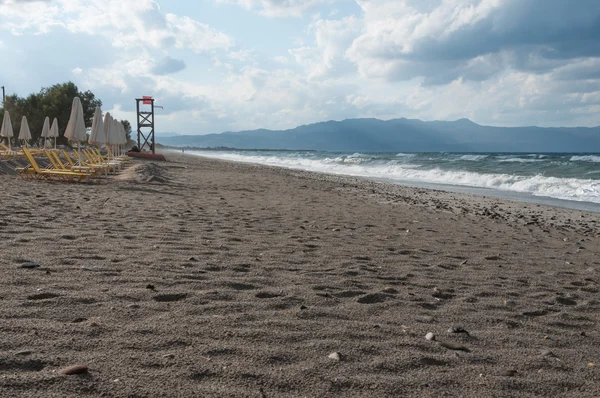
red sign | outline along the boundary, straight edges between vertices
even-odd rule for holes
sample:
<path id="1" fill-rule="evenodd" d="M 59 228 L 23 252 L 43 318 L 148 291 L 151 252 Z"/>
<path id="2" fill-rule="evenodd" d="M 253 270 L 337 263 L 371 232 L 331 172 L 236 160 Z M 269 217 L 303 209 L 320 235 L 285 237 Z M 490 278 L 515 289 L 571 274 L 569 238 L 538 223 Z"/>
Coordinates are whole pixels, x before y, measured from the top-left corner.
<path id="1" fill-rule="evenodd" d="M 143 96 L 143 104 L 151 105 L 152 103 L 152 98 L 154 97 L 150 96 Z"/>

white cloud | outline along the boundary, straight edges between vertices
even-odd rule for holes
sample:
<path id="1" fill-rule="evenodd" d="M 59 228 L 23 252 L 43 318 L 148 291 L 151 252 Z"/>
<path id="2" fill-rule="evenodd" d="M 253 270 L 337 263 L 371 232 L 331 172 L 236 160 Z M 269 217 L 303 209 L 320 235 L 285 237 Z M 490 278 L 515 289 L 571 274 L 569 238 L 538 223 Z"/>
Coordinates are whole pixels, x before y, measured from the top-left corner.
<path id="1" fill-rule="evenodd" d="M 237 4 L 247 9 L 257 9 L 263 15 L 272 17 L 295 16 L 300 16 L 311 10 L 321 5 L 333 3 L 338 0 L 216 0 L 217 3 L 226 3 Z"/>
<path id="2" fill-rule="evenodd" d="M 107 109 L 134 120 L 134 97 L 152 94 L 165 108 L 157 118 L 161 130 L 192 134 L 256 128 L 284 128 L 324 120 L 358 117 L 444 119 L 470 118 L 478 122 L 496 125 L 538 124 L 543 125 L 595 125 L 600 104 L 600 57 L 594 54 L 600 47 L 592 41 L 579 46 L 564 44 L 577 43 L 576 35 L 589 33 L 585 12 L 569 13 L 562 9 L 563 0 L 545 0 L 544 16 L 531 21 L 531 29 L 537 36 L 520 45 L 525 18 L 532 16 L 531 8 L 538 0 L 356 0 L 362 11 L 355 15 L 327 12 L 328 0 L 226 0 L 268 16 L 305 15 L 321 5 L 321 15 L 296 21 L 310 20 L 304 28 L 288 40 L 287 50 L 270 51 L 269 43 L 253 43 L 250 38 L 240 37 L 250 48 L 239 47 L 233 37 L 210 26 L 197 17 L 164 13 L 154 0 L 57 0 L 32 3 L 0 0 L 0 32 L 37 36 L 35 40 L 44 40 L 44 33 L 56 30 L 66 35 L 89 35 L 108 46 L 107 54 L 94 64 L 71 60 L 62 67 L 82 89 L 90 89 L 102 99 Z M 597 16 L 598 3 L 590 3 L 586 13 Z M 27 64 L 27 73 L 34 74 L 39 65 Z M 10 47 L 13 37 L 8 34 L 1 39 Z"/>
<path id="3" fill-rule="evenodd" d="M 189 17 L 162 13 L 158 4 L 152 0 L 65 0 L 26 2 L 8 0 L 0 5 L 0 17 L 4 23 L 0 25 L 0 29 L 8 29 L 14 34 L 22 34 L 28 32 L 45 33 L 56 27 L 61 27 L 71 32 L 81 34 L 102 35 L 108 38 L 114 47 L 125 49 L 167 49 L 173 46 L 182 49 L 189 49 L 197 53 L 222 49 L 229 49 L 234 45 L 233 40 L 227 35 Z"/>

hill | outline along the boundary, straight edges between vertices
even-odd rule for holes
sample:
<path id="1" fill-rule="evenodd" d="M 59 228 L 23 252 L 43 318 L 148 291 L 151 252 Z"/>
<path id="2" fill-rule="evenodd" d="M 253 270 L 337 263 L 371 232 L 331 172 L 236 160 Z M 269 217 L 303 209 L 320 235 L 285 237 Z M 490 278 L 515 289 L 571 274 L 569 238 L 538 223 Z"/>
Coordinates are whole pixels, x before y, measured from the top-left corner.
<path id="1" fill-rule="evenodd" d="M 375 119 L 349 119 L 341 121 L 330 121 L 301 126 L 286 130 L 268 130 L 264 129 L 203 135 L 189 135 L 166 137 L 157 137 L 161 144 L 181 147 L 185 146 L 203 148 L 223 147 L 245 149 L 272 149 L 375 152 L 388 151 L 423 152 L 594 152 L 600 151 L 600 127 L 587 128 L 581 127 L 571 128 L 511 127 L 495 127 L 479 125 L 467 119 L 425 122 L 420 120 L 400 118 L 386 121 Z"/>

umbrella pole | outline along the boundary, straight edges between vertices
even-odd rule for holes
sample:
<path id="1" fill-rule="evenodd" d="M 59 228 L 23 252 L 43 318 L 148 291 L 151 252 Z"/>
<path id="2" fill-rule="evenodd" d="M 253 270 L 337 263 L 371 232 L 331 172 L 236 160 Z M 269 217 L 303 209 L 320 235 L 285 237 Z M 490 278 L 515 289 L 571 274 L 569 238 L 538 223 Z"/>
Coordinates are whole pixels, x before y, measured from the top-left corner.
<path id="1" fill-rule="evenodd" d="M 82 166 L 81 159 L 80 151 L 81 147 L 81 142 L 78 141 L 78 158 L 79 166 Z"/>

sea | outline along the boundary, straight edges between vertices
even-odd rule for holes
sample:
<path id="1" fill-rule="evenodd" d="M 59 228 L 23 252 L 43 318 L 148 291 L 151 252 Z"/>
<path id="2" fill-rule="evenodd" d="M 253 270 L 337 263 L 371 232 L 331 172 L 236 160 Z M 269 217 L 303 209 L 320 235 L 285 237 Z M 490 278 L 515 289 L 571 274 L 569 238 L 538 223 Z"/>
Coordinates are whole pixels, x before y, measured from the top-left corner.
<path id="1" fill-rule="evenodd" d="M 307 151 L 186 150 L 188 154 L 241 162 L 246 162 L 325 173 L 353 176 L 412 186 L 439 189 L 454 192 L 475 194 L 596 212 L 600 212 L 600 153 L 397 153 L 354 153 Z"/>

